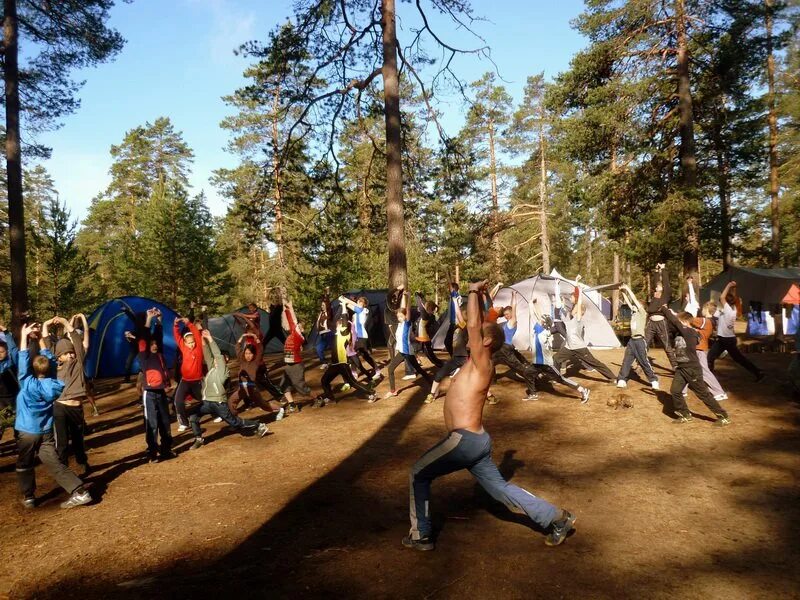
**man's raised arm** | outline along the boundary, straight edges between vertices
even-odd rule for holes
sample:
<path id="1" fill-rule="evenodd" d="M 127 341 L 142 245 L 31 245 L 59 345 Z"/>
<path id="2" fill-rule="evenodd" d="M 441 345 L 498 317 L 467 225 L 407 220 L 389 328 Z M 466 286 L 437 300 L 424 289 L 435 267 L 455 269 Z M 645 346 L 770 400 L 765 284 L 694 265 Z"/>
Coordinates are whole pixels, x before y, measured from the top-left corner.
<path id="1" fill-rule="evenodd" d="M 468 301 L 467 304 L 467 328 L 469 336 L 468 346 L 473 357 L 486 351 L 486 347 L 483 344 L 482 325 L 483 321 L 482 308 L 482 297 L 486 290 L 487 280 L 469 283 Z"/>

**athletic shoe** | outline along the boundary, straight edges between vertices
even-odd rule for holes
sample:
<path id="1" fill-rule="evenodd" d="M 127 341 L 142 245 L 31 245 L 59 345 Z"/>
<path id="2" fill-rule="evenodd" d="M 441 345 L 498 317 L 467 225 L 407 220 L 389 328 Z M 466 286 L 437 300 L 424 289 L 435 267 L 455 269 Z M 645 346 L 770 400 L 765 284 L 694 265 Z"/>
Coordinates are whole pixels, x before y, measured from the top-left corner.
<path id="1" fill-rule="evenodd" d="M 424 401 L 425 404 L 429 404 L 433 402 L 434 402 L 435 398 L 433 394 L 429 393 L 426 397 Z"/>
<path id="2" fill-rule="evenodd" d="M 322 363 L 319 368 L 322 370 L 326 370 L 327 369 L 329 365 L 326 363 Z"/>
<path id="3" fill-rule="evenodd" d="M 92 499 L 88 491 L 83 491 L 79 492 L 77 491 L 72 494 L 69 499 L 60 504 L 61 508 L 66 509 L 84 505 L 90 503 Z"/>
<path id="4" fill-rule="evenodd" d="M 535 401 L 539 399 L 538 393 L 534 392 L 532 392 L 527 394 L 527 396 L 523 398 L 523 401 Z"/>
<path id="5" fill-rule="evenodd" d="M 214 423 L 220 423 L 224 420 L 219 416 L 214 419 L 213 420 Z"/>
<path id="6" fill-rule="evenodd" d="M 277 413 L 276 416 L 275 420 L 278 421 L 282 420 L 285 416 L 285 410 L 282 406 Z"/>
<path id="7" fill-rule="evenodd" d="M 398 392 L 395 390 L 391 390 L 384 395 L 384 399 L 388 399 L 393 397 L 397 397 L 398 396 Z"/>
<path id="8" fill-rule="evenodd" d="M 489 394 L 487 397 L 487 403 L 491 405 L 495 405 L 499 402 L 497 398 L 493 394 Z"/>
<path id="9" fill-rule="evenodd" d="M 325 406 L 325 403 L 322 397 L 317 397 L 313 403 L 312 406 L 314 408 L 319 408 Z"/>
<path id="10" fill-rule="evenodd" d="M 619 379 L 617 382 L 616 387 L 619 388 L 625 388 L 627 387 L 627 383 L 625 380 Z"/>
<path id="11" fill-rule="evenodd" d="M 549 546 L 556 546 L 561 544 L 566 538 L 570 531 L 574 530 L 574 524 L 578 518 L 575 515 L 566 510 L 562 510 L 561 518 L 552 523 L 550 532 L 545 539 L 545 544 Z"/>
<path id="12" fill-rule="evenodd" d="M 158 455 L 153 454 L 148 456 L 148 462 L 152 464 L 158 463 L 160 460 Z"/>
<path id="13" fill-rule="evenodd" d="M 660 385 L 658 380 L 654 380 L 650 382 L 651 388 L 651 389 L 656 390 L 660 390 Z"/>
<path id="14" fill-rule="evenodd" d="M 402 377 L 402 380 L 410 381 L 411 380 L 415 380 L 417 377 L 416 373 L 412 375 L 406 375 Z"/>
<path id="15" fill-rule="evenodd" d="M 36 505 L 35 502 L 35 498 L 25 498 L 22 500 L 22 504 L 24 508 L 30 510 L 30 509 L 34 509 Z"/>
<path id="16" fill-rule="evenodd" d="M 731 424 L 731 421 L 729 417 L 720 415 L 714 423 L 714 426 L 721 427 L 723 427 Z"/>
<path id="17" fill-rule="evenodd" d="M 269 430 L 266 424 L 262 423 L 259 423 L 256 433 L 262 438 L 268 434 Z"/>
<path id="18" fill-rule="evenodd" d="M 350 384 L 346 383 L 341 386 L 340 391 L 345 392 L 349 391 L 351 388 Z"/>
<path id="19" fill-rule="evenodd" d="M 590 390 L 587 388 L 581 388 L 579 391 L 581 395 L 581 403 L 584 404 L 588 403 L 590 395 Z"/>
<path id="20" fill-rule="evenodd" d="M 720 402 L 728 399 L 727 394 L 723 393 L 724 394 L 719 394 L 713 397 L 718 402 Z"/>
<path id="21" fill-rule="evenodd" d="M 693 418 L 689 412 L 682 414 L 677 412 L 677 418 L 673 420 L 673 424 L 677 424 L 678 425 L 687 423 L 692 422 Z"/>
<path id="22" fill-rule="evenodd" d="M 287 404 L 286 411 L 290 414 L 294 414 L 292 413 L 298 412 L 297 407 L 293 404 L 295 403 L 291 403 Z"/>
<path id="23" fill-rule="evenodd" d="M 372 377 L 371 379 L 374 381 L 377 381 L 381 379 L 382 377 L 382 375 L 380 371 L 377 371 Z"/>
<path id="24" fill-rule="evenodd" d="M 182 424 L 178 426 L 177 431 L 180 432 L 178 433 L 187 431 L 190 428 L 186 425 L 182 425 Z"/>
<path id="25" fill-rule="evenodd" d="M 373 403 L 377 402 L 378 398 L 378 396 L 376 393 L 372 393 L 369 397 L 367 401 L 369 402 L 367 403 Z"/>
<path id="26" fill-rule="evenodd" d="M 404 547 L 410 548 L 422 551 L 429 551 L 435 549 L 435 544 L 432 538 L 428 536 L 423 537 L 418 540 L 413 540 L 410 535 L 402 538 L 402 543 Z"/>
<path id="27" fill-rule="evenodd" d="M 332 400 L 326 397 L 327 398 L 323 398 L 323 404 L 324 406 L 328 406 L 332 401 Z"/>
<path id="28" fill-rule="evenodd" d="M 194 450 L 199 448 L 203 446 L 204 444 L 204 440 L 201 436 L 200 438 L 196 438 L 194 442 L 190 448 L 190 450 Z"/>

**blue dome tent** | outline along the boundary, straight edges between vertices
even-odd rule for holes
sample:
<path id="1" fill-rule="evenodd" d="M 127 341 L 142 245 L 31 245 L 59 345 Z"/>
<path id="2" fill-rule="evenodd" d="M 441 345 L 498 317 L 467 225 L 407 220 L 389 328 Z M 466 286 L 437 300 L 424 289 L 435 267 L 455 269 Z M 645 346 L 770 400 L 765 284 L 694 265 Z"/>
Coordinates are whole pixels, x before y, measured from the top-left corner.
<path id="1" fill-rule="evenodd" d="M 131 347 L 124 335 L 125 330 L 135 332 L 136 326 L 135 320 L 144 323 L 146 310 L 157 307 L 162 313 L 164 352 L 168 367 L 174 365 L 177 348 L 172 332 L 174 322 L 178 315 L 167 306 L 151 299 L 135 296 L 124 296 L 107 301 L 95 310 L 88 319 L 91 336 L 91 342 L 85 365 L 85 372 L 88 377 L 99 378 L 119 376 L 125 375 L 125 364 Z M 132 367 L 132 373 L 137 373 L 139 368 L 137 359 Z"/>

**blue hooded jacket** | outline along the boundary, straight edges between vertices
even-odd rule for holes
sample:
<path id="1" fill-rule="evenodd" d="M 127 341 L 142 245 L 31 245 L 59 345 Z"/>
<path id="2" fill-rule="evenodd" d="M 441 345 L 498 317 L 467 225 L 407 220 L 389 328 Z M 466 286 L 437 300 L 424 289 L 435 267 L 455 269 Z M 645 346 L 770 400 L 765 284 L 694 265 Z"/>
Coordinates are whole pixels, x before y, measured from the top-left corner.
<path id="1" fill-rule="evenodd" d="M 16 368 L 18 364 L 18 358 L 19 352 L 12 334 L 8 331 L 4 331 L 4 337 L 7 347 L 7 357 L 0 362 L 0 374 L 10 368 Z"/>
<path id="2" fill-rule="evenodd" d="M 20 387 L 20 391 L 17 397 L 17 403 L 15 427 L 17 431 L 35 434 L 41 434 L 53 430 L 53 403 L 61 395 L 65 384 L 53 378 L 37 378 L 32 372 L 30 355 L 27 350 L 19 351 L 19 362 L 18 371 Z"/>

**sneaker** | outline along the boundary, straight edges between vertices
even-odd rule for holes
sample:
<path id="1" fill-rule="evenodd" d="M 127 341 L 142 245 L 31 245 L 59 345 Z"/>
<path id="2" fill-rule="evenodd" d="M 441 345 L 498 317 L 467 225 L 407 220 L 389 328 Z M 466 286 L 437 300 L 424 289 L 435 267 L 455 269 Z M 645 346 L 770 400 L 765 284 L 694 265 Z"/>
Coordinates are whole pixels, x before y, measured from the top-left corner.
<path id="1" fill-rule="evenodd" d="M 499 402 L 497 398 L 493 394 L 489 394 L 487 397 L 487 403 L 491 405 L 495 405 Z"/>
<path id="2" fill-rule="evenodd" d="M 393 397 L 397 397 L 398 396 L 398 392 L 395 390 L 391 390 L 384 395 L 384 399 L 388 399 Z"/>
<path id="3" fill-rule="evenodd" d="M 549 546 L 556 546 L 561 544 L 566 538 L 570 531 L 574 530 L 574 524 L 578 518 L 575 515 L 566 510 L 562 510 L 562 517 L 552 523 L 550 532 L 545 539 L 545 544 Z"/>
<path id="4" fill-rule="evenodd" d="M 402 380 L 410 381 L 411 380 L 415 380 L 417 377 L 416 373 L 412 375 L 406 375 L 402 377 Z"/>
<path id="5" fill-rule="evenodd" d="M 429 404 L 433 402 L 434 402 L 435 398 L 433 394 L 429 393 L 426 397 L 424 401 L 425 404 Z"/>
<path id="6" fill-rule="evenodd" d="M 714 395 L 714 399 L 718 402 L 720 402 L 728 399 L 727 394 L 723 393 L 715 396 Z"/>
<path id="7" fill-rule="evenodd" d="M 148 462 L 152 464 L 154 464 L 160 462 L 160 457 L 156 454 L 152 454 L 148 456 Z"/>
<path id="8" fill-rule="evenodd" d="M 290 413 L 288 414 L 296 413 L 297 411 L 297 409 L 293 402 L 287 405 L 286 412 Z"/>
<path id="9" fill-rule="evenodd" d="M 673 424 L 678 424 L 678 425 L 687 423 L 692 421 L 693 419 L 690 413 L 677 413 L 677 418 L 673 420 Z"/>
<path id="10" fill-rule="evenodd" d="M 374 381 L 377 381 L 381 379 L 382 377 L 382 375 L 380 371 L 378 371 L 372 376 L 372 380 Z"/>
<path id="11" fill-rule="evenodd" d="M 326 397 L 322 399 L 323 403 L 323 406 L 328 406 L 330 403 L 331 405 L 332 400 Z"/>
<path id="12" fill-rule="evenodd" d="M 369 397 L 367 401 L 369 402 L 367 403 L 373 403 L 377 402 L 378 398 L 378 396 L 376 393 L 372 393 Z"/>
<path id="13" fill-rule="evenodd" d="M 285 410 L 282 406 L 277 413 L 276 416 L 275 420 L 278 421 L 282 420 L 285 416 Z"/>
<path id="14" fill-rule="evenodd" d="M 526 397 L 523 398 L 523 401 L 535 401 L 539 399 L 538 393 L 534 392 L 529 392 Z"/>
<path id="15" fill-rule="evenodd" d="M 731 424 L 731 421 L 729 417 L 720 415 L 714 423 L 714 426 L 721 427 L 723 427 Z"/>
<path id="16" fill-rule="evenodd" d="M 327 369 L 329 365 L 326 363 L 322 363 L 319 368 L 322 370 L 326 370 Z"/>
<path id="17" fill-rule="evenodd" d="M 224 420 L 220 417 L 216 417 L 213 421 L 215 423 L 220 423 Z"/>
<path id="18" fill-rule="evenodd" d="M 259 423 L 257 430 L 257 434 L 262 438 L 268 434 L 269 430 L 266 424 L 262 423 Z"/>
<path id="19" fill-rule="evenodd" d="M 66 509 L 84 505 L 89 503 L 93 500 L 88 492 L 84 490 L 80 492 L 77 491 L 72 494 L 69 499 L 60 504 L 61 508 Z"/>
<path id="20" fill-rule="evenodd" d="M 659 380 L 654 380 L 650 382 L 651 388 L 651 389 L 656 390 L 660 390 Z"/>
<path id="21" fill-rule="evenodd" d="M 429 551 L 435 549 L 435 544 L 432 538 L 428 536 L 423 537 L 418 540 L 413 540 L 410 535 L 402 538 L 402 546 L 422 551 Z"/>
<path id="22" fill-rule="evenodd" d="M 581 403 L 584 404 L 588 403 L 590 395 L 590 390 L 587 388 L 580 388 L 579 393 L 580 391 L 581 397 Z"/>
<path id="23" fill-rule="evenodd" d="M 30 509 L 34 509 L 36 505 L 35 502 L 35 498 L 30 497 L 32 498 L 25 498 L 22 500 L 22 504 L 24 508 L 30 510 Z"/>
<path id="24" fill-rule="evenodd" d="M 349 391 L 351 388 L 350 384 L 346 383 L 341 386 L 340 391 L 345 392 Z"/>
<path id="25" fill-rule="evenodd" d="M 619 379 L 617 382 L 616 387 L 619 388 L 625 388 L 627 387 L 627 383 L 625 380 Z"/>
<path id="26" fill-rule="evenodd" d="M 200 438 L 196 438 L 193 444 L 191 445 L 190 450 L 194 450 L 199 448 L 203 446 L 204 444 L 204 440 L 201 436 Z"/>
<path id="27" fill-rule="evenodd" d="M 190 428 L 186 425 L 182 425 L 182 424 L 178 426 L 177 431 L 180 432 L 178 433 L 187 431 Z"/>

